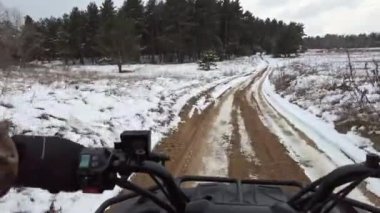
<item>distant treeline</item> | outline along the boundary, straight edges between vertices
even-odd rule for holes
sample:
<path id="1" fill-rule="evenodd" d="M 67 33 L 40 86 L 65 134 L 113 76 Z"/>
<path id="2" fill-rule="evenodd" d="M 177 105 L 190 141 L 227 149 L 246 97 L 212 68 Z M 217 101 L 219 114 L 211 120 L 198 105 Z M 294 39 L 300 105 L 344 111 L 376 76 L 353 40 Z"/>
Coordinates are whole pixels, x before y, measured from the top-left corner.
<path id="1" fill-rule="evenodd" d="M 116 8 L 111 0 L 106 0 L 99 6 L 91 2 L 85 11 L 74 7 L 71 12 L 60 17 L 45 18 L 37 21 L 26 15 L 24 26 L 19 30 L 18 37 L 20 38 L 18 52 L 21 61 L 62 59 L 69 62 L 75 60 L 83 63 L 87 60 L 95 62 L 105 58 L 110 59 L 115 63 L 136 62 L 143 58 L 152 62 L 176 62 L 195 61 L 201 56 L 203 52 L 211 50 L 215 52 L 223 59 L 233 56 L 251 55 L 260 52 L 272 53 L 278 56 L 287 56 L 298 51 L 301 47 L 305 29 L 301 23 L 285 23 L 281 21 L 268 19 L 264 20 L 256 17 L 248 11 L 243 11 L 239 0 L 148 0 L 145 5 L 141 0 L 126 0 L 121 8 Z"/>
<path id="2" fill-rule="evenodd" d="M 369 34 L 349 35 L 338 35 L 328 34 L 323 37 L 318 36 L 314 37 L 308 37 L 304 38 L 304 46 L 309 49 L 321 49 L 344 48 L 361 48 L 380 47 L 380 33 L 373 33 Z"/>

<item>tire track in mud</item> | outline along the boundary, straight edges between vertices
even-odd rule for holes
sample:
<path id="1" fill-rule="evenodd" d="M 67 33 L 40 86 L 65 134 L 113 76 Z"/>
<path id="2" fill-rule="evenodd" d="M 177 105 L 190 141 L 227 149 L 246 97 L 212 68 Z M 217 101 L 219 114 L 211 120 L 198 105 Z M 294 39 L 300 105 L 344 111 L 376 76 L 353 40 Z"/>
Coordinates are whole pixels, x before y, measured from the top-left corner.
<path id="1" fill-rule="evenodd" d="M 293 179 L 304 182 L 309 182 L 309 180 L 297 163 L 288 154 L 287 150 L 280 142 L 277 136 L 272 133 L 261 121 L 259 115 L 261 109 L 251 104 L 249 97 L 250 89 L 255 82 L 260 79 L 267 69 L 259 71 L 236 87 L 225 92 L 217 101 L 213 103 L 200 113 L 193 113 L 192 117 L 187 116 L 199 98 L 209 95 L 213 88 L 192 99 L 184 108 L 181 113 L 182 120 L 177 129 L 172 132 L 169 136 L 165 138 L 156 146 L 155 151 L 163 152 L 169 155 L 172 159 L 166 165 L 169 170 L 174 176 L 193 175 L 202 175 L 227 176 L 242 179 L 254 178 L 267 179 Z M 148 178 L 137 175 L 133 180 L 139 184 L 148 185 L 153 184 Z"/>
<path id="2" fill-rule="evenodd" d="M 214 103 L 199 114 L 195 114 L 190 118 L 186 117 L 191 108 L 184 109 L 182 115 L 183 121 L 171 135 L 163 140 L 155 149 L 164 152 L 171 156 L 171 161 L 167 163 L 167 167 L 175 176 L 190 175 L 206 175 L 227 176 L 241 179 L 252 178 L 279 179 L 295 179 L 304 182 L 308 182 L 309 180 L 297 163 L 288 154 L 286 148 L 282 145 L 277 137 L 264 125 L 260 119 L 259 114 L 260 109 L 253 107 L 250 103 L 249 95 L 251 86 L 261 77 L 266 70 L 261 70 L 246 81 L 228 91 L 220 97 L 219 101 Z M 198 100 L 194 99 L 193 104 Z M 192 106 L 191 102 L 188 106 Z"/>
<path id="3" fill-rule="evenodd" d="M 189 113 L 201 97 L 208 96 L 212 92 L 213 88 L 191 99 L 181 112 L 182 123 L 155 147 L 155 151 L 163 152 L 169 155 L 171 159 L 166 165 L 169 171 L 175 176 L 191 175 L 226 176 L 242 179 L 250 179 L 255 178 L 276 180 L 297 180 L 303 182 L 310 182 L 300 167 L 288 154 L 286 149 L 275 135 L 264 125 L 259 116 L 261 109 L 253 104 L 250 98 L 250 89 L 262 76 L 267 71 L 264 69 L 257 72 L 239 85 L 226 91 L 213 103 L 200 113 L 195 113 L 189 118 Z M 154 184 L 148 176 L 137 175 L 132 178 L 135 183 L 144 186 L 148 186 Z M 122 205 L 117 205 L 110 211 L 122 209 Z"/>
<path id="4" fill-rule="evenodd" d="M 167 164 L 167 168 L 174 176 L 195 175 L 227 176 L 240 179 L 250 179 L 295 180 L 305 183 L 311 182 L 305 172 L 310 162 L 325 164 L 314 154 L 308 154 L 311 149 L 312 153 L 320 152 L 312 140 L 308 139 L 306 135 L 297 129 L 270 105 L 262 93 L 262 84 L 268 73 L 266 68 L 254 74 L 247 80 L 234 88 L 229 89 L 214 102 L 201 112 L 194 112 L 190 118 L 188 113 L 193 110 L 198 100 L 203 97 L 210 97 L 213 87 L 198 96 L 191 99 L 181 112 L 182 121 L 177 129 L 173 131 L 156 146 L 155 151 L 164 152 L 172 158 Z M 300 145 L 300 150 L 305 151 L 305 156 L 296 156 L 294 151 L 290 150 L 279 136 L 279 131 L 293 139 L 295 143 Z M 147 177 L 135 176 L 134 181 L 145 186 L 153 184 Z M 276 126 L 268 125 L 268 117 L 275 118 Z M 324 168 L 321 174 L 332 168 Z M 373 203 L 371 196 L 365 193 Z"/>
<path id="5" fill-rule="evenodd" d="M 170 171 L 173 176 L 194 175 L 203 175 L 203 171 L 207 170 L 204 165 L 208 163 L 204 157 L 209 155 L 210 150 L 213 151 L 207 140 L 210 130 L 215 128 L 215 124 L 222 105 L 230 93 L 233 88 L 226 90 L 219 98 L 219 100 L 215 100 L 205 109 L 201 112 L 193 110 L 199 99 L 203 97 L 207 100 L 211 100 L 211 93 L 216 87 L 230 83 L 226 81 L 220 83 L 192 98 L 188 102 L 183 108 L 180 113 L 181 121 L 176 129 L 170 133 L 158 143 L 154 149 L 155 152 L 161 152 L 170 156 L 170 160 L 166 164 L 166 168 Z M 135 174 L 132 178 L 133 182 L 143 187 L 148 187 L 155 184 L 148 175 L 140 174 Z M 108 213 L 117 212 L 126 212 L 122 202 L 118 204 L 114 205 L 107 211 Z M 124 190 L 120 193 L 131 193 L 127 190 Z M 235 78 L 231 78 L 230 81 L 232 81 L 242 76 L 238 76 Z M 192 117 L 188 114 L 192 111 Z"/>
<path id="6" fill-rule="evenodd" d="M 309 182 L 309 180 L 299 166 L 289 155 L 285 147 L 280 143 L 279 138 L 270 131 L 262 122 L 259 116 L 260 108 L 253 106 L 249 98 L 251 86 L 265 73 L 265 70 L 255 77 L 255 78 L 250 84 L 243 88 L 238 90 L 234 95 L 235 108 L 240 109 L 240 113 L 244 123 L 245 134 L 247 134 L 255 154 L 256 162 L 252 162 L 242 153 L 237 149 L 233 150 L 234 155 L 240 155 L 240 159 L 245 159 L 243 164 L 241 160 L 231 159 L 229 168 L 231 176 L 242 178 L 256 177 L 262 179 L 273 179 L 282 180 L 286 179 L 293 180 L 297 180 L 303 182 Z M 241 175 L 242 171 L 251 170 L 249 175 Z M 241 125 L 237 128 L 242 128 Z"/>
<path id="7" fill-rule="evenodd" d="M 167 154 L 171 160 L 166 163 L 166 167 L 174 176 L 178 176 L 199 174 L 203 167 L 204 161 L 203 156 L 207 155 L 208 146 L 206 139 L 210 130 L 214 128 L 214 124 L 221 107 L 221 103 L 230 92 L 231 88 L 227 90 L 220 96 L 218 100 L 214 100 L 208 107 L 201 112 L 197 111 L 195 108 L 196 103 L 202 98 L 206 98 L 206 100 L 211 100 L 211 93 L 216 87 L 230 83 L 226 81 L 220 83 L 192 98 L 189 101 L 183 108 L 180 113 L 181 121 L 176 129 L 171 131 L 168 135 L 159 142 L 154 149 L 155 152 L 161 152 Z M 154 184 L 149 176 L 138 174 L 133 177 L 133 181 L 138 184 L 145 186 L 148 186 Z M 238 76 L 235 78 L 231 78 L 230 81 L 232 81 L 245 76 Z M 192 113 L 192 117 L 188 115 Z"/>
<path id="8" fill-rule="evenodd" d="M 238 76 L 229 80 L 228 82 L 223 82 L 203 92 L 197 96 L 192 98 L 181 111 L 180 116 L 182 121 L 174 131 L 169 136 L 165 138 L 155 147 L 155 151 L 163 152 L 169 155 L 171 159 L 166 165 L 168 169 L 174 176 L 191 175 L 198 174 L 204 164 L 204 160 L 203 156 L 207 156 L 207 152 L 211 150 L 208 146 L 207 140 L 209 137 L 209 131 L 218 127 L 214 125 L 217 121 L 220 110 L 222 110 L 222 104 L 226 99 L 233 89 L 233 88 L 228 89 L 220 95 L 219 100 L 213 100 L 211 94 L 213 90 L 219 86 L 228 84 L 229 82 L 245 76 Z M 208 101 L 212 100 L 213 102 L 201 112 L 196 109 L 195 105 L 201 98 L 205 98 Z"/>

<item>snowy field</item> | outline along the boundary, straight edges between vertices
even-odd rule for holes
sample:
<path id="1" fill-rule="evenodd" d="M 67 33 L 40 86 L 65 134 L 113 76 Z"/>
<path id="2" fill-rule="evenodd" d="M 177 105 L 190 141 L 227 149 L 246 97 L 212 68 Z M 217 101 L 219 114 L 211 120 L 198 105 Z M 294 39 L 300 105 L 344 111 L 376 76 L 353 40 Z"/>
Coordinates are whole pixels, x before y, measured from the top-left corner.
<path id="1" fill-rule="evenodd" d="M 19 71 L 1 72 L 0 90 L 1 94 L 0 105 L 0 119 L 9 119 L 14 123 L 13 134 L 48 135 L 57 135 L 87 146 L 112 146 L 114 142 L 119 140 L 120 133 L 125 130 L 135 130 L 148 129 L 152 130 L 152 142 L 154 146 L 181 121 L 179 114 L 182 108 L 192 97 L 200 95 L 204 91 L 211 89 L 213 95 L 200 105 L 208 104 L 211 98 L 215 99 L 240 81 L 245 80 L 245 76 L 251 74 L 261 62 L 257 57 L 248 57 L 219 63 L 217 70 L 207 72 L 197 70 L 197 64 L 167 65 L 136 65 L 124 67 L 134 73 L 122 74 L 116 73 L 116 66 L 79 66 L 67 68 L 55 64 L 45 65 L 45 67 Z M 2 212 L 43 212 L 48 210 L 53 201 L 56 209 L 65 212 L 94 212 L 102 201 L 118 193 L 119 189 L 99 195 L 86 195 L 81 193 L 53 195 L 41 190 L 33 189 L 16 189 L 0 200 L 0 208 Z"/>
<path id="2" fill-rule="evenodd" d="M 378 67 L 380 60 L 380 50 L 373 51 L 359 50 L 351 50 L 350 56 L 352 69 L 349 66 L 348 57 L 346 52 L 329 52 L 315 51 L 309 52 L 301 57 L 281 63 L 275 68 L 271 77 L 271 81 L 275 86 L 276 90 L 282 97 L 328 122 L 333 123 L 339 131 L 345 133 L 351 130 L 379 142 L 375 146 L 380 149 L 380 125 L 379 121 L 380 117 L 380 75 Z"/>
<path id="3" fill-rule="evenodd" d="M 296 128 L 302 132 L 315 143 L 314 148 L 306 143 L 300 143 L 287 135 L 275 130 L 282 140 L 293 158 L 301 164 L 309 178 L 314 180 L 337 167 L 349 164 L 364 162 L 367 153 L 380 154 L 378 141 L 376 136 L 380 135 L 379 129 L 380 93 L 380 87 L 376 65 L 380 58 L 380 51 L 369 52 L 361 51 L 351 53 L 352 75 L 350 72 L 347 53 L 328 53 L 310 52 L 298 58 L 285 61 L 281 60 L 269 59 L 271 75 L 266 78 L 263 85 L 263 94 L 272 107 Z M 380 198 L 380 180 L 370 179 L 365 181 L 365 187 Z M 343 132 L 341 125 L 346 123 L 346 128 Z M 272 127 L 278 125 L 271 123 Z"/>
<path id="4" fill-rule="evenodd" d="M 87 146 L 112 146 L 123 130 L 151 129 L 153 146 L 174 129 L 181 121 L 179 115 L 182 109 L 192 97 L 198 97 L 188 116 L 203 110 L 227 91 L 247 80 L 248 75 L 269 66 L 267 74 L 263 75 L 262 88 L 259 81 L 252 88 L 258 101 L 260 96 L 264 97 L 261 104 L 268 103 L 277 113 L 286 119 L 275 120 L 269 116 L 264 117 L 267 126 L 279 136 L 293 159 L 299 162 L 309 178 L 313 180 L 340 166 L 348 164 L 362 162 L 368 152 L 379 153 L 380 145 L 376 141 L 380 132 L 378 112 L 380 112 L 380 81 L 376 65 L 380 58 L 380 51 L 358 50 L 350 53 L 352 69 L 350 71 L 346 52 L 311 51 L 298 58 L 290 59 L 274 59 L 266 56 L 263 61 L 258 57 L 248 57 L 218 63 L 218 70 L 206 72 L 197 70 L 197 64 L 167 65 L 134 65 L 124 66 L 132 73 L 118 74 L 116 66 L 83 66 L 65 67 L 56 63 L 45 64 L 29 70 L 1 72 L 0 91 L 0 119 L 9 119 L 14 123 L 13 134 L 48 135 L 57 135 Z M 45 212 L 53 202 L 55 208 L 64 212 L 93 212 L 106 199 L 117 194 L 120 188 L 100 195 L 86 195 L 81 193 L 53 195 L 41 190 L 33 189 L 16 189 L 0 200 L 1 212 Z M 367 180 L 366 187 L 369 191 L 380 196 L 380 184 L 378 180 Z M 312 145 L 302 142 L 302 137 L 289 136 L 289 132 L 296 134 L 294 128 L 299 130 L 316 144 Z"/>

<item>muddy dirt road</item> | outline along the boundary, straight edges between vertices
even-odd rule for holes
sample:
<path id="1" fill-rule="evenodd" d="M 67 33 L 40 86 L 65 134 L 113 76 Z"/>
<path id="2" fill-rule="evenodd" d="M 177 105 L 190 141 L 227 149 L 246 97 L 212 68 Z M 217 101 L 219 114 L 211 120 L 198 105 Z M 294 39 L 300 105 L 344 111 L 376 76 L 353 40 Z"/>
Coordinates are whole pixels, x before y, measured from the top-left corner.
<path id="1" fill-rule="evenodd" d="M 328 159 L 315 146 L 314 142 L 308 138 L 305 134 L 294 127 L 290 122 L 274 109 L 265 97 L 262 90 L 263 83 L 269 74 L 268 69 L 257 70 L 234 87 L 231 88 L 201 112 L 194 110 L 199 99 L 211 96 L 212 88 L 198 97 L 194 97 L 181 112 L 182 121 L 176 130 L 174 131 L 157 146 L 155 151 L 163 152 L 169 155 L 172 160 L 167 163 L 167 167 L 174 176 L 193 175 L 232 177 L 240 179 L 254 178 L 259 179 L 284 180 L 295 180 L 305 183 L 310 182 L 308 176 L 319 177 L 326 174 L 335 168 Z M 353 197 L 358 198 L 362 197 L 364 201 L 368 199 L 373 203 L 380 204 L 379 199 L 362 188 L 359 190 L 354 190 Z M 277 135 L 285 135 L 301 153 L 308 153 L 301 156 L 294 156 L 294 152 L 289 153 L 289 149 L 284 147 L 284 141 Z M 133 181 L 146 186 L 153 184 L 149 177 L 135 176 Z M 307 166 L 315 168 L 312 173 L 305 174 Z M 292 159 L 297 159 L 298 163 Z"/>
<path id="2" fill-rule="evenodd" d="M 193 103 L 183 110 L 183 122 L 179 125 L 178 129 L 160 143 L 155 149 L 162 151 L 170 155 L 171 159 L 167 166 L 172 173 L 177 176 L 186 175 L 204 175 L 225 176 L 237 178 L 294 179 L 305 182 L 309 181 L 303 171 L 295 161 L 290 158 L 284 146 L 280 143 L 278 138 L 263 124 L 259 116 L 261 110 L 255 102 L 251 88 L 253 84 L 262 78 L 266 70 L 260 70 L 236 87 L 231 89 L 223 95 L 214 103 L 201 113 L 194 113 L 190 119 L 187 115 Z"/>
<path id="3" fill-rule="evenodd" d="M 182 121 L 176 130 L 163 140 L 155 147 L 155 151 L 163 152 L 169 155 L 171 160 L 165 165 L 174 176 L 195 175 L 231 177 L 241 179 L 255 178 L 276 180 L 297 180 L 303 182 L 310 182 L 299 165 L 288 154 L 286 149 L 279 140 L 263 123 L 260 117 L 261 110 L 255 97 L 255 93 L 251 88 L 262 80 L 267 70 L 263 69 L 256 71 L 235 87 L 231 88 L 201 112 L 193 109 L 200 98 L 211 96 L 212 89 L 199 96 L 193 98 L 181 112 Z M 137 175 L 132 178 L 136 184 L 147 186 L 155 184 L 149 176 Z M 110 212 L 120 212 L 124 209 L 122 204 L 113 206 Z"/>

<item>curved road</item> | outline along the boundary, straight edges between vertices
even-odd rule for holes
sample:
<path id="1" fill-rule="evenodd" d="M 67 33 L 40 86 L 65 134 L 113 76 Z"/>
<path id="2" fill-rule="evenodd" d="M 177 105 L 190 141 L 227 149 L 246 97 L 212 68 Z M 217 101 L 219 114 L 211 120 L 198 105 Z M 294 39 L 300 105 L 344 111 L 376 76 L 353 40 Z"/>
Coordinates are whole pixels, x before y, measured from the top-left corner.
<path id="1" fill-rule="evenodd" d="M 200 98 L 210 96 L 212 89 L 203 93 L 198 97 L 194 97 L 181 112 L 182 121 L 177 129 L 159 143 L 155 149 L 171 156 L 171 161 L 167 163 L 167 168 L 176 176 L 191 175 L 224 176 L 242 179 L 253 178 L 277 180 L 296 180 L 306 183 L 310 182 L 308 177 L 321 176 L 331 171 L 334 167 L 325 165 L 331 165 L 328 158 L 321 153 L 307 136 L 297 129 L 285 118 L 273 108 L 262 93 L 262 85 L 270 71 L 266 68 L 254 72 L 237 86 L 228 90 L 216 101 L 200 113 L 193 113 L 189 118 L 189 113 L 194 111 L 195 105 Z M 379 199 L 364 190 L 355 190 L 354 197 L 363 197 L 362 201 L 368 199 L 377 204 Z M 285 135 L 299 148 L 298 152 L 288 151 L 282 138 L 276 135 Z M 133 180 L 139 184 L 148 185 L 152 184 L 148 177 L 141 176 L 135 176 Z M 297 153 L 308 153 L 303 156 L 297 155 Z M 313 173 L 306 168 L 313 167 Z"/>

